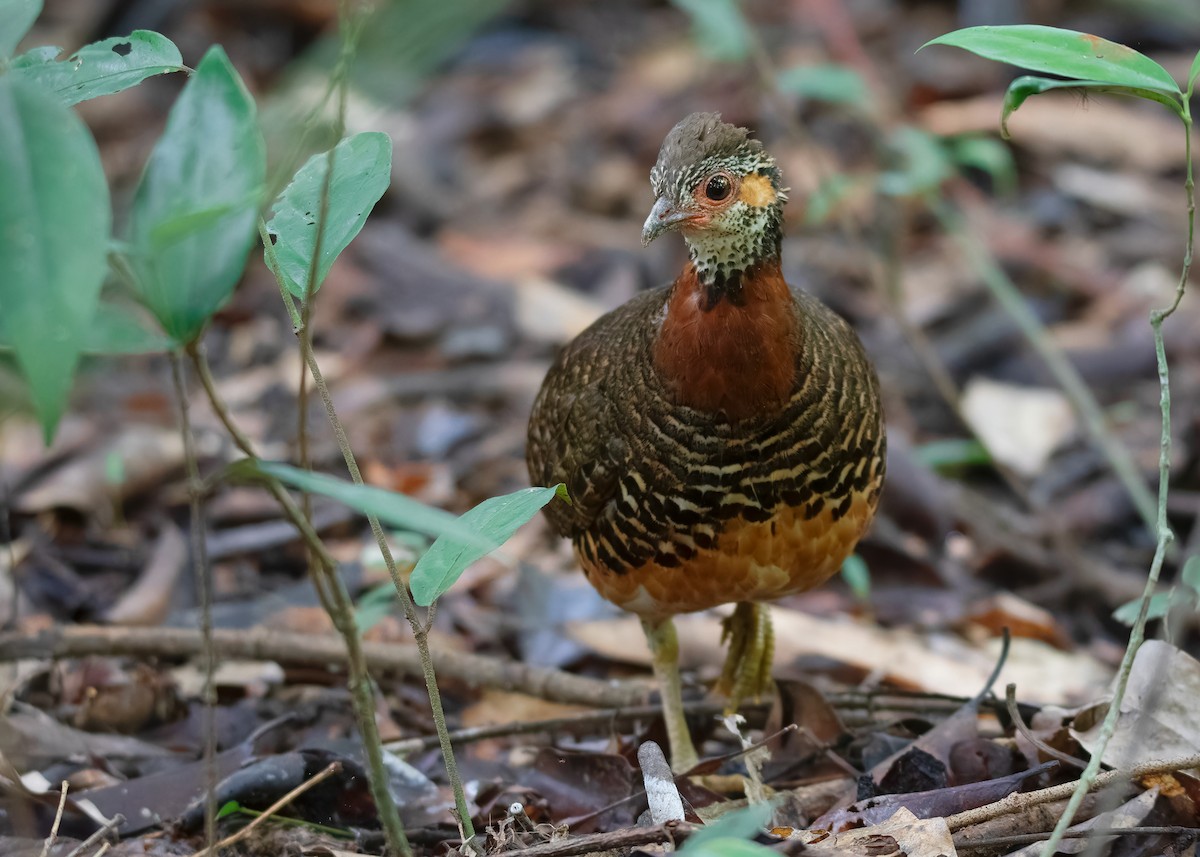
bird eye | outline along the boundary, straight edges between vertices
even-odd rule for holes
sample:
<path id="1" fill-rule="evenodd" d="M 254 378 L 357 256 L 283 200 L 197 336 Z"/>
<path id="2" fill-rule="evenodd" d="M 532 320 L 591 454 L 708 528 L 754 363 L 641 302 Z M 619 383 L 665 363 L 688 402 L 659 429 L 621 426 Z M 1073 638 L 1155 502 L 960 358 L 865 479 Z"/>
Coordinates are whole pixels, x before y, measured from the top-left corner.
<path id="1" fill-rule="evenodd" d="M 706 184 L 704 191 L 707 198 L 713 201 L 720 201 L 725 199 L 729 194 L 732 188 L 730 179 L 724 174 L 719 173 L 709 178 Z"/>

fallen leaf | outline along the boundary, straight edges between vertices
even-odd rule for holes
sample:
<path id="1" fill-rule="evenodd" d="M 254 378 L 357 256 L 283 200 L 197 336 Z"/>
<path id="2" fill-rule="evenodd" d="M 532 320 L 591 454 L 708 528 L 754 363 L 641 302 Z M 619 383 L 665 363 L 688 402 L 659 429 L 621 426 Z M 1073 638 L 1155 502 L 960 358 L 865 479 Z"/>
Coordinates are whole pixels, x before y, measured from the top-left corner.
<path id="1" fill-rule="evenodd" d="M 962 398 L 963 415 L 994 458 L 1024 476 L 1031 477 L 1040 473 L 1056 449 L 1076 431 L 1075 414 L 1063 394 L 1056 390 L 1005 384 L 977 377 L 968 382 Z"/>

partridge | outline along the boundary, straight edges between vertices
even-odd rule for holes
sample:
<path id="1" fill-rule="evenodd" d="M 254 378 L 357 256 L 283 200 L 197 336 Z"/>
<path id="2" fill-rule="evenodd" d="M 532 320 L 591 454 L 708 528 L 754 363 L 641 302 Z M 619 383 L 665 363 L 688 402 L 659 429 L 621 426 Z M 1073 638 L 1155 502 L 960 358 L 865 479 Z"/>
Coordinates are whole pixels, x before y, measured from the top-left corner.
<path id="1" fill-rule="evenodd" d="M 595 322 L 558 354 L 534 403 L 528 431 L 527 461 L 533 484 L 565 483 L 572 501 L 546 507 L 553 528 L 570 539 L 585 576 L 603 597 L 640 617 L 653 657 L 675 771 L 684 771 L 698 762 L 682 708 L 674 615 L 737 603 L 724 628 L 731 647 L 717 691 L 737 700 L 769 689 L 773 638 L 765 602 L 821 584 L 840 569 L 874 517 L 885 474 L 885 431 L 876 374 L 850 325 L 815 298 L 788 285 L 780 267 L 782 208 L 787 198 L 777 162 L 747 130 L 722 122 L 718 113 L 694 113 L 668 132 L 650 177 L 656 200 L 642 230 L 643 245 L 669 231 L 680 231 L 690 256 L 673 284 L 640 294 Z"/>

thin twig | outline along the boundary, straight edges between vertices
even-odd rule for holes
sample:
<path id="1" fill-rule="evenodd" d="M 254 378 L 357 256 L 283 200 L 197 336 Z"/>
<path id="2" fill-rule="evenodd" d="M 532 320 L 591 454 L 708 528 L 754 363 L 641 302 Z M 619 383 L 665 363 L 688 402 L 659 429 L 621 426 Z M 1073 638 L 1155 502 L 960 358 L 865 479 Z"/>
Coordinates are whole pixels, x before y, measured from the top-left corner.
<path id="1" fill-rule="evenodd" d="M 117 813 L 101 827 L 95 831 L 67 854 L 65 857 L 81 857 L 86 850 L 122 826 L 126 820 L 124 815 Z"/>
<path id="2" fill-rule="evenodd" d="M 190 405 L 184 373 L 182 357 L 177 350 L 171 350 L 170 357 L 172 378 L 179 409 L 179 424 L 182 437 L 188 482 L 190 525 L 190 554 L 200 612 L 200 627 L 203 644 L 203 681 L 201 695 L 203 702 L 203 760 L 205 789 L 204 820 L 205 845 L 209 847 L 216 841 L 216 791 L 218 780 L 216 765 L 216 696 L 214 680 L 215 660 L 213 649 L 212 587 L 211 572 L 206 553 L 205 522 L 202 505 L 202 488 L 193 432 L 190 417 Z"/>
<path id="3" fill-rule="evenodd" d="M 979 824 L 1001 816 L 1019 812 L 1029 807 L 1048 802 L 1067 799 L 1075 793 L 1078 785 L 1085 781 L 1081 780 L 1029 792 L 1015 792 L 999 801 L 946 817 L 947 826 L 952 831 Z M 1168 773 L 1200 767 L 1200 754 L 1177 759 L 1149 762 L 1137 765 L 1127 770 L 1114 770 L 1100 773 L 1088 783 L 1088 792 L 1119 782 L 1127 781 L 1154 774 Z"/>
<path id="4" fill-rule="evenodd" d="M 215 857 L 221 850 L 242 840 L 286 806 L 298 797 L 341 770 L 341 762 L 334 761 L 312 777 L 289 791 L 243 828 L 219 842 L 214 846 L 195 853 L 192 857 Z"/>
<path id="5" fill-rule="evenodd" d="M 68 783 L 66 779 L 61 782 L 61 792 L 59 801 L 49 834 L 43 844 L 40 857 L 47 857 L 50 849 L 57 838 L 58 832 L 64 812 L 68 790 Z"/>
<path id="6" fill-rule="evenodd" d="M 1086 763 L 1082 760 L 1054 748 L 1049 745 L 1036 735 L 1032 731 L 1024 721 L 1020 713 L 1015 696 L 1016 685 L 1011 683 L 1006 686 L 1006 695 L 1005 699 L 1007 712 L 1018 732 L 1023 736 L 1041 752 L 1067 765 L 1082 770 L 1086 768 Z"/>
<path id="7" fill-rule="evenodd" d="M 1200 835 L 1200 828 L 1181 826 L 1136 826 L 1125 828 L 1094 828 L 1083 830 L 1069 830 L 1064 833 L 1062 839 L 1088 839 L 1104 837 L 1151 835 L 1194 836 Z M 1034 844 L 1044 841 L 1050 836 L 1049 832 L 1038 833 L 1018 834 L 980 839 L 963 843 L 955 842 L 956 849 L 960 852 L 967 851 L 985 851 L 993 853 L 1005 851 L 1011 848 Z"/>
<path id="8" fill-rule="evenodd" d="M 1195 201 L 1192 156 L 1192 121 L 1188 97 L 1182 100 L 1185 144 L 1185 192 L 1187 211 L 1187 241 L 1180 275 L 1172 302 L 1165 308 L 1152 310 L 1149 322 L 1153 330 L 1160 391 L 1161 430 L 1159 451 L 1158 498 L 1155 526 L 1156 546 L 1139 609 L 1118 674 L 1111 703 L 1102 724 L 1090 761 L 1051 836 L 1042 850 L 1042 857 L 1053 855 L 1061 839 L 1071 822 L 1098 771 L 1106 748 L 1116 729 L 1122 703 L 1137 652 L 1144 640 L 1150 602 L 1157 585 L 1162 566 L 1169 547 L 1174 539 L 1167 515 L 1170 476 L 1171 436 L 1171 396 L 1168 366 L 1162 329 L 1163 322 L 1174 313 L 1183 298 L 1192 265 L 1195 230 Z"/>

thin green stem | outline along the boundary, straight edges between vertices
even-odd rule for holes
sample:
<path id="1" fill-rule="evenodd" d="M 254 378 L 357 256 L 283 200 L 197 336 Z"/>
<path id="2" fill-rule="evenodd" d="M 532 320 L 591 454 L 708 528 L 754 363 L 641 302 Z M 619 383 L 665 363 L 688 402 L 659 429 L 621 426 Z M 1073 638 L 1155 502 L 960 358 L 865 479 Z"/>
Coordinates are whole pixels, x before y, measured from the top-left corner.
<path id="1" fill-rule="evenodd" d="M 1051 836 L 1041 851 L 1041 857 L 1052 857 L 1098 774 L 1106 748 L 1116 729 L 1122 703 L 1136 655 L 1144 640 L 1150 600 L 1156 588 L 1163 563 L 1174 536 L 1167 517 L 1167 506 L 1169 491 L 1171 446 L 1171 396 L 1168 367 L 1162 330 L 1163 322 L 1175 312 L 1184 295 L 1192 264 L 1195 232 L 1195 190 L 1192 160 L 1192 122 L 1189 106 L 1185 100 L 1183 117 L 1185 142 L 1185 189 L 1187 212 L 1187 241 L 1179 279 L 1172 301 L 1168 306 L 1151 311 L 1149 320 L 1153 329 L 1160 390 L 1161 425 L 1156 523 L 1156 546 L 1139 609 L 1118 674 L 1113 696 L 1089 762 Z"/>
<path id="2" fill-rule="evenodd" d="M 201 501 L 202 489 L 182 359 L 178 351 L 172 350 L 169 354 L 173 383 L 179 408 L 180 425 L 188 483 L 190 518 L 190 553 L 200 610 L 200 625 L 203 653 L 203 683 L 201 696 L 204 704 L 204 713 L 202 731 L 204 736 L 203 763 L 205 786 L 204 825 L 205 845 L 211 849 L 216 841 L 216 791 L 218 783 L 216 764 L 216 724 L 215 713 L 217 701 L 214 680 L 215 664 L 212 604 L 212 583 L 205 536 L 205 523 Z"/>
<path id="3" fill-rule="evenodd" d="M 1154 499 L 1128 449 L 1112 432 L 1101 408 L 1086 383 L 1060 349 L 1055 346 L 1042 324 L 1012 281 L 995 260 L 964 227 L 959 216 L 945 203 L 938 199 L 930 199 L 930 206 L 944 231 L 954 239 L 975 270 L 980 273 L 989 289 L 1041 358 L 1062 388 L 1083 422 L 1084 428 L 1104 454 L 1110 466 L 1130 496 L 1139 514 L 1153 534 L 1157 531 Z"/>
<path id="4" fill-rule="evenodd" d="M 369 786 L 392 854 L 412 857 L 412 850 L 388 786 L 389 780 L 375 717 L 375 698 L 354 616 L 354 605 L 340 574 L 338 564 L 313 528 L 310 521 L 280 483 L 271 479 L 266 485 L 289 521 L 296 527 L 311 552 L 317 557 L 319 573 L 313 579 L 323 604 L 347 647 L 348 686 L 367 765 Z M 258 457 L 251 441 L 237 425 L 217 390 L 206 360 L 194 343 L 187 350 L 214 411 L 244 455 L 253 458 Z"/>
<path id="5" fill-rule="evenodd" d="M 326 413 L 350 475 L 355 484 L 364 484 L 360 470 L 313 351 L 311 321 L 318 282 L 320 260 L 334 167 L 336 144 L 327 152 L 327 166 L 321 192 L 317 234 L 302 308 L 298 310 L 282 276 L 265 223 L 260 221 L 260 230 L 264 243 L 266 261 L 279 283 L 281 296 L 299 338 L 302 355 L 325 407 Z M 428 640 L 428 634 L 419 617 L 405 581 L 397 567 L 384 531 L 377 517 L 368 514 L 368 522 L 414 635 L 421 661 L 428 695 L 448 778 L 455 796 L 456 812 L 466 847 L 476 836 L 450 738 Z M 345 126 L 346 104 L 346 81 L 354 45 L 361 30 L 360 24 L 350 21 L 343 1 L 339 6 L 339 16 L 344 35 L 341 53 L 334 72 L 338 97 L 338 113 L 335 127 L 337 140 L 341 139 Z"/>

